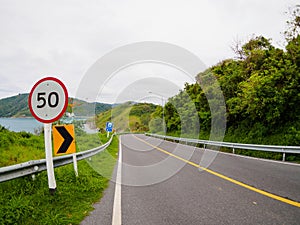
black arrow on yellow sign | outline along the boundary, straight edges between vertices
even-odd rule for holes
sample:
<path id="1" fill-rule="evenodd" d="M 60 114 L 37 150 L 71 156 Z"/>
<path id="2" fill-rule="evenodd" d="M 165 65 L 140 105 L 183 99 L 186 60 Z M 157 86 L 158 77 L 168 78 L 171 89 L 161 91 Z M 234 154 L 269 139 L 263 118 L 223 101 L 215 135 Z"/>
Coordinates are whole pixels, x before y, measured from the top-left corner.
<path id="1" fill-rule="evenodd" d="M 67 125 L 59 125 L 53 126 L 53 133 L 54 149 L 54 153 L 55 155 L 64 154 L 75 153 L 76 151 L 74 136 L 74 126 L 73 124 L 69 124 Z"/>
<path id="2" fill-rule="evenodd" d="M 57 152 L 57 154 L 59 154 L 66 153 L 73 140 L 73 138 L 66 129 L 65 127 L 61 126 L 60 127 L 56 127 L 57 130 L 64 139 L 64 141 L 61 145 Z"/>

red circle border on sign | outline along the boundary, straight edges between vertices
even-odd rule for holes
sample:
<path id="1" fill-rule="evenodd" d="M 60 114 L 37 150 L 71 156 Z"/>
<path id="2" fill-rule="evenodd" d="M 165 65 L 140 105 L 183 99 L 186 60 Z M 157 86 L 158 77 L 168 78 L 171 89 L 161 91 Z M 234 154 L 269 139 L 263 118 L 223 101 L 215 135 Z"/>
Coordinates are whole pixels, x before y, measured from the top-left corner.
<path id="1" fill-rule="evenodd" d="M 28 100 L 29 108 L 31 113 L 34 117 L 36 119 L 40 122 L 45 123 L 51 123 L 56 121 L 61 117 L 62 117 L 66 110 L 68 105 L 68 92 L 64 84 L 58 79 L 54 77 L 47 77 L 38 81 L 33 87 L 30 92 Z M 64 106 L 60 114 L 54 118 L 50 120 L 46 120 L 42 119 L 36 115 L 33 109 L 32 108 L 32 103 L 31 98 L 34 91 L 39 84 L 48 80 L 54 81 L 56 82 L 63 88 L 65 96 L 65 101 Z"/>

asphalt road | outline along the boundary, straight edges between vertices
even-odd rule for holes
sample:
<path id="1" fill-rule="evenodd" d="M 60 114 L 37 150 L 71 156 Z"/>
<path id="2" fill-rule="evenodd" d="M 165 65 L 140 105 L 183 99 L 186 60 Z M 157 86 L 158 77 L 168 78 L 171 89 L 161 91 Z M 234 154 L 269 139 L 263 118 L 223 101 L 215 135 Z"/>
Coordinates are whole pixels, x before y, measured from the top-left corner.
<path id="1" fill-rule="evenodd" d="M 239 224 L 300 224 L 300 166 L 285 164 L 269 161 L 265 161 L 218 153 L 207 169 L 199 167 L 203 161 L 204 150 L 140 135 L 122 135 L 121 140 L 122 162 L 115 171 L 115 178 L 118 174 L 119 183 L 111 182 L 101 201 L 95 205 L 95 210 L 81 224 L 113 224 L 126 224 L 130 225 L 139 224 L 147 225 L 152 224 Z"/>

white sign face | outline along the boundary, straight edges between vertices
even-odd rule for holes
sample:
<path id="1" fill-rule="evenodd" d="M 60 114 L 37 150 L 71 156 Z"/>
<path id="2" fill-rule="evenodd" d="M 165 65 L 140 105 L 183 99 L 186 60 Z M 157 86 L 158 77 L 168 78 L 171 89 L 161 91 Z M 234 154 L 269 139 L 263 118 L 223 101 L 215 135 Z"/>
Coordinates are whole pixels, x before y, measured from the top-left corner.
<path id="1" fill-rule="evenodd" d="M 64 113 L 67 107 L 68 103 L 68 94 L 66 88 L 63 83 L 59 80 L 55 78 L 51 77 L 47 77 L 37 82 L 32 89 L 30 93 L 28 103 L 29 101 L 29 107 L 32 114 L 38 121 L 45 123 L 51 123 L 59 119 Z"/>

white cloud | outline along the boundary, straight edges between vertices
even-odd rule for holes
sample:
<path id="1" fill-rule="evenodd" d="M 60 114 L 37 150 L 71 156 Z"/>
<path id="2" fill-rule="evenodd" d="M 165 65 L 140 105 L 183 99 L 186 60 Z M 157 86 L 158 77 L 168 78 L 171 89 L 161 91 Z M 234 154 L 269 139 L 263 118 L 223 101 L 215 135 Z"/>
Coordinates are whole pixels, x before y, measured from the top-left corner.
<path id="1" fill-rule="evenodd" d="M 111 50 L 123 45 L 139 41 L 163 41 L 181 46 L 196 54 L 205 63 L 210 66 L 223 59 L 234 56 L 229 47 L 237 37 L 243 40 L 249 38 L 252 34 L 263 35 L 274 40 L 273 43 L 277 45 L 283 38 L 280 32 L 284 31 L 286 16 L 284 12 L 292 5 L 296 5 L 296 1 L 268 0 L 264 1 L 256 0 L 224 0 L 197 0 L 185 1 L 181 0 L 149 1 L 133 0 L 95 1 L 62 1 L 57 0 L 47 1 L 29 0 L 25 1 L 17 0 L 2 0 L 0 4 L 0 77 L 1 81 L 0 92 L 0 98 L 19 93 L 28 92 L 35 82 L 45 76 L 56 76 L 64 81 L 72 97 L 75 95 L 77 87 L 88 68 L 100 57 Z M 123 84 L 119 82 L 120 89 L 126 88 Z"/>
<path id="2" fill-rule="evenodd" d="M 128 101 L 147 101 L 155 99 L 157 104 L 162 104 L 160 99 L 162 96 L 165 100 L 175 95 L 182 89 L 185 82 L 194 83 L 196 79 L 171 66 L 160 63 L 145 62 L 143 63 L 135 64 L 125 68 L 112 76 L 110 78 L 103 86 L 104 88 L 99 92 L 97 100 L 100 102 L 116 102 L 118 103 Z"/>

